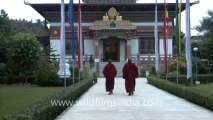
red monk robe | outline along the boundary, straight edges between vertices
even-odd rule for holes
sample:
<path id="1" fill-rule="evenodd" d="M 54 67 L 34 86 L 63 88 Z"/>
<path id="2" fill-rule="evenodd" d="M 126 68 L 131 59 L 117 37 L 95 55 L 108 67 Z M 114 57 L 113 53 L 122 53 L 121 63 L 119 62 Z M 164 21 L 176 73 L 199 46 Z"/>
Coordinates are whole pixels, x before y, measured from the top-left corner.
<path id="1" fill-rule="evenodd" d="M 114 84 L 114 79 L 117 73 L 117 71 L 115 67 L 111 62 L 111 60 L 109 60 L 109 63 L 104 67 L 103 72 L 104 77 L 105 75 L 106 81 L 105 83 L 106 87 L 106 91 L 109 92 L 109 95 L 113 94 Z"/>
<path id="2" fill-rule="evenodd" d="M 124 65 L 123 69 L 122 73 L 123 71 L 123 77 L 125 80 L 125 84 L 126 92 L 130 94 L 128 95 L 132 95 L 135 93 L 133 93 L 135 90 L 135 84 L 136 84 L 135 80 L 138 76 L 138 70 L 137 66 L 133 63 L 132 64 L 131 59 L 128 59 L 128 62 Z"/>

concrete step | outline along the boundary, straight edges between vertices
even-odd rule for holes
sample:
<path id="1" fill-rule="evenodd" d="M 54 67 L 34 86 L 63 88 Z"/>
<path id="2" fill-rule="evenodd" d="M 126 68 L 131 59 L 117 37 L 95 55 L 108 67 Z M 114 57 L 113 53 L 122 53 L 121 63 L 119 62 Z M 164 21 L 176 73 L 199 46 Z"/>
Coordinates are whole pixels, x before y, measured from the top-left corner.
<path id="1" fill-rule="evenodd" d="M 122 71 L 123 67 L 126 62 L 113 62 L 114 66 L 115 65 L 117 72 L 116 78 L 117 77 L 122 77 Z M 99 65 L 99 70 L 100 68 L 99 73 L 99 77 L 104 77 L 102 72 L 106 64 L 108 64 L 108 62 L 101 62 Z"/>

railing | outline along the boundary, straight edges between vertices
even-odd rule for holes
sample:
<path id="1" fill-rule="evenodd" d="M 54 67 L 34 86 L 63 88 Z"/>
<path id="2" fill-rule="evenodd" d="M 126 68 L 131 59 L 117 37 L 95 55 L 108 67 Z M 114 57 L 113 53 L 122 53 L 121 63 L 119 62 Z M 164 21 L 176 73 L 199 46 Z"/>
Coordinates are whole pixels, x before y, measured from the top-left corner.
<path id="1" fill-rule="evenodd" d="M 53 55 L 49 56 L 49 59 L 54 61 L 58 61 L 59 63 L 60 59 L 60 55 Z M 73 60 L 71 55 L 67 55 L 65 59 L 67 63 L 68 62 L 72 62 Z M 83 55 L 83 61 L 89 61 L 89 56 L 87 55 Z M 78 56 L 75 56 L 75 61 L 78 61 Z"/>
<path id="2" fill-rule="evenodd" d="M 143 54 L 141 55 L 132 55 L 131 59 L 132 59 L 133 62 L 137 62 L 138 63 L 139 62 L 141 64 L 154 64 L 155 63 L 155 59 L 156 59 L 155 55 L 151 54 Z M 164 55 L 159 55 L 159 59 L 158 57 L 159 61 L 159 63 L 163 63 L 164 61 Z M 169 63 L 170 61 L 175 59 L 175 56 L 170 55 L 168 55 L 167 59 Z"/>
<path id="3" fill-rule="evenodd" d="M 131 58 L 133 62 L 138 62 L 140 61 L 142 63 L 151 63 L 149 64 L 155 63 L 155 55 L 153 54 L 143 54 L 139 55 L 133 54 Z M 51 60 L 58 61 L 60 60 L 60 55 L 53 55 L 49 56 L 50 61 Z M 71 55 L 67 55 L 69 56 L 66 56 L 66 62 L 72 62 L 73 60 Z M 89 57 L 91 56 L 85 55 L 83 55 L 83 61 L 89 61 Z M 164 62 L 164 55 L 159 55 L 159 62 Z M 174 60 L 175 58 L 175 56 L 169 55 L 168 56 L 168 61 Z M 75 59 L 75 61 L 78 61 L 78 56 L 76 56 Z"/>

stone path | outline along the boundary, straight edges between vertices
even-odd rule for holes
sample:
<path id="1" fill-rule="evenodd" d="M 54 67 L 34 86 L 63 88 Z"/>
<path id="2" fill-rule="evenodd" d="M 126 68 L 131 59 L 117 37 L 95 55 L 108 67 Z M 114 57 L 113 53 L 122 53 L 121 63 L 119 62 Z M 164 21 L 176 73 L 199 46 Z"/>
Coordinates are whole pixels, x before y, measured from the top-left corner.
<path id="1" fill-rule="evenodd" d="M 99 78 L 97 83 L 84 94 L 74 106 L 69 108 L 60 115 L 56 120 L 213 120 L 213 112 L 194 104 L 187 101 L 148 84 L 146 78 L 138 78 L 136 81 L 136 90 L 134 96 L 128 96 L 125 90 L 124 85 L 124 80 L 121 78 L 116 78 L 115 81 L 114 95 L 108 95 L 105 91 L 105 78 Z"/>

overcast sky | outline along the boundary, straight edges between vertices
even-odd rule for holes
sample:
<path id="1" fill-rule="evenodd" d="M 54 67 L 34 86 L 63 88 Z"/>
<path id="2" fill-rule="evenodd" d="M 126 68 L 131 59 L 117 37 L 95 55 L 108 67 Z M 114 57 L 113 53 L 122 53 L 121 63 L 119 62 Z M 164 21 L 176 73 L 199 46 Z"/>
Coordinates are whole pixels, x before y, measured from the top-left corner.
<path id="1" fill-rule="evenodd" d="M 23 19 L 31 20 L 36 21 L 34 20 L 39 19 L 44 20 L 44 18 L 37 13 L 34 9 L 29 6 L 24 4 L 24 0 L 1 0 L 0 9 L 4 9 L 7 14 L 8 12 L 8 16 L 11 18 L 16 19 L 20 19 L 25 18 Z M 212 6 L 213 4 L 213 0 L 200 0 L 200 3 L 192 6 L 191 9 L 191 26 L 192 28 L 197 25 L 199 25 L 199 21 L 203 19 L 201 18 L 207 16 L 207 10 L 213 10 Z M 28 1 L 31 3 L 60 3 L 61 0 L 25 0 Z M 181 27 L 183 32 L 185 32 L 185 26 L 184 22 L 185 16 L 185 12 L 182 12 L 182 25 Z M 143 3 L 147 3 L 147 1 L 151 2 L 149 3 L 154 3 L 156 0 L 138 0 L 138 2 Z M 198 34 L 196 30 L 192 30 L 192 35 L 196 35 Z M 167 2 L 170 2 L 175 3 L 176 0 L 167 0 Z M 68 3 L 69 1 L 70 0 L 65 0 L 65 3 Z M 162 2 L 165 0 L 158 0 L 158 2 Z M 191 0 L 191 2 L 197 1 L 195 0 Z M 78 0 L 73 0 L 76 2 L 78 2 Z M 184 2 L 185 2 L 185 0 L 181 0 Z"/>

